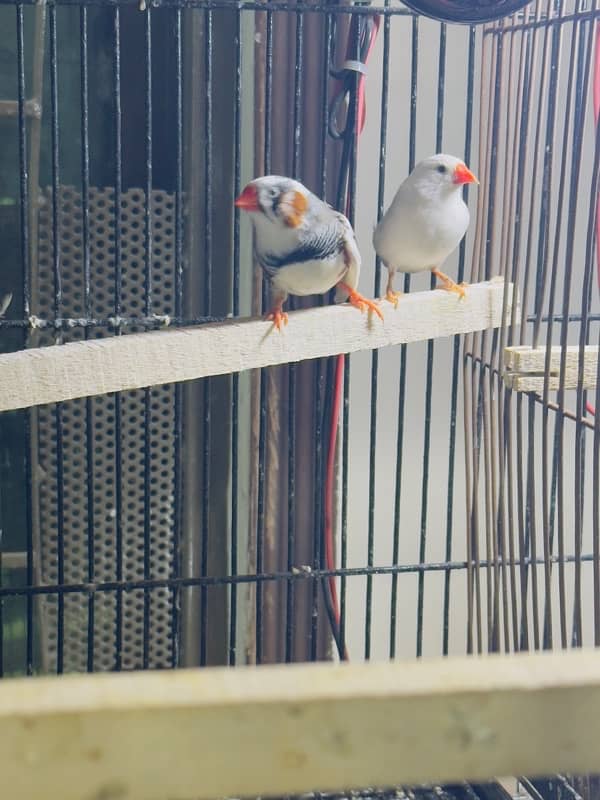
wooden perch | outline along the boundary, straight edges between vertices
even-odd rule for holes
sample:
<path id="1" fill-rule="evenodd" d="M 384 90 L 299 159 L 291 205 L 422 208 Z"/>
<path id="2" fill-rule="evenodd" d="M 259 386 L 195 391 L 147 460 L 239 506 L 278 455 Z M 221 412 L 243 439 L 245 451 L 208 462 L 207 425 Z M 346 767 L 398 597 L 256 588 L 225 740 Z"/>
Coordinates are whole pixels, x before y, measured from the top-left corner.
<path id="1" fill-rule="evenodd" d="M 542 392 L 544 388 L 544 378 L 546 354 L 546 347 L 534 349 L 529 346 L 514 346 L 505 348 L 505 364 L 504 379 L 506 386 L 516 391 L 527 392 L 531 391 Z M 584 352 L 583 375 L 583 389 L 592 389 L 596 387 L 597 368 L 599 348 L 595 346 L 586 346 Z M 579 374 L 579 346 L 567 346 L 564 389 L 577 389 Z M 556 346 L 551 348 L 549 389 L 558 391 L 560 384 L 560 366 L 562 347 Z"/>
<path id="2" fill-rule="evenodd" d="M 312 791 L 487 779 L 504 775 L 586 774 L 597 770 L 600 763 L 600 651 L 582 651 L 426 660 L 390 663 L 297 665 L 90 675 L 0 681 L 0 772 L 9 797 L 30 800 L 202 800 L 206 798 L 281 795 Z"/>
<path id="3" fill-rule="evenodd" d="M 0 356 L 0 411 L 27 407 L 95 395 L 236 372 L 256 368 L 422 340 L 501 326 L 504 281 L 497 280 L 470 286 L 463 301 L 445 291 L 413 293 L 402 297 L 396 310 L 387 301 L 381 302 L 385 320 L 363 314 L 346 304 L 300 311 L 290 314 L 288 325 L 279 333 L 271 323 L 261 320 L 235 320 L 195 327 L 136 334 L 21 351 Z"/>

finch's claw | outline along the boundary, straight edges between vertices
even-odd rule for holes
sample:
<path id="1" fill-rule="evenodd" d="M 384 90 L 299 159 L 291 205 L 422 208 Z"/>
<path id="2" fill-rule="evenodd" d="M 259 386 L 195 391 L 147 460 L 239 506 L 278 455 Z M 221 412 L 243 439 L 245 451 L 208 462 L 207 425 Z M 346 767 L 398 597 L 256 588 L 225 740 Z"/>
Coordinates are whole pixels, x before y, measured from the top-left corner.
<path id="1" fill-rule="evenodd" d="M 463 284 L 457 284 L 454 282 L 450 282 L 452 283 L 442 285 L 437 287 L 436 288 L 455 293 L 459 295 L 459 299 L 464 299 L 466 293 Z"/>
<path id="2" fill-rule="evenodd" d="M 282 325 L 288 325 L 288 314 L 280 308 L 276 308 L 266 314 L 265 319 L 266 321 L 272 320 L 274 326 L 277 330 L 281 330 Z"/>
<path id="3" fill-rule="evenodd" d="M 431 272 L 443 283 L 438 288 L 458 294 L 460 299 L 464 299 L 466 293 L 465 288 L 468 284 L 465 283 L 457 284 L 450 278 L 439 270 L 435 269 Z"/>
<path id="4" fill-rule="evenodd" d="M 391 289 L 388 289 L 385 296 L 388 301 L 396 308 L 398 304 L 399 298 L 403 293 L 400 291 L 395 291 Z"/>
<path id="5" fill-rule="evenodd" d="M 444 287 L 442 287 L 449 291 L 454 292 L 458 294 L 460 299 L 464 299 L 466 293 L 464 287 L 467 285 L 463 283 L 459 284 L 453 283 L 454 284 Z"/>
<path id="6" fill-rule="evenodd" d="M 383 321 L 383 315 L 376 302 L 365 297 L 354 290 L 350 290 L 348 297 L 348 302 L 353 306 L 359 309 L 363 313 L 365 309 L 374 312 Z"/>

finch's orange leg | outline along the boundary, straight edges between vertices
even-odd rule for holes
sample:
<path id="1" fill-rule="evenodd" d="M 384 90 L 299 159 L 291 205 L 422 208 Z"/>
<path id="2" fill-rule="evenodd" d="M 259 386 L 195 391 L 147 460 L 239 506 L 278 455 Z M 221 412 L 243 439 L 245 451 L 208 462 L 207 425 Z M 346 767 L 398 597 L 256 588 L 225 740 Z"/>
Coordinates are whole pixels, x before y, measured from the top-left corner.
<path id="1" fill-rule="evenodd" d="M 457 284 L 450 278 L 439 270 L 434 268 L 431 271 L 443 285 L 438 288 L 457 293 L 461 299 L 465 297 L 465 291 L 464 287 L 468 284 Z"/>
<path id="2" fill-rule="evenodd" d="M 355 290 L 350 288 L 347 284 L 340 282 L 338 285 L 342 290 L 348 293 L 348 302 L 362 312 L 364 312 L 365 308 L 373 312 L 379 316 L 382 321 L 383 319 L 383 315 L 376 302 L 365 297 Z"/>
<path id="3" fill-rule="evenodd" d="M 265 320 L 272 320 L 274 326 L 277 330 L 281 330 L 282 325 L 288 325 L 288 314 L 282 310 L 282 305 L 277 305 L 269 312 L 265 316 Z"/>
<path id="4" fill-rule="evenodd" d="M 398 304 L 398 298 L 404 293 L 393 289 L 394 273 L 389 271 L 386 292 L 386 299 L 396 308 Z"/>

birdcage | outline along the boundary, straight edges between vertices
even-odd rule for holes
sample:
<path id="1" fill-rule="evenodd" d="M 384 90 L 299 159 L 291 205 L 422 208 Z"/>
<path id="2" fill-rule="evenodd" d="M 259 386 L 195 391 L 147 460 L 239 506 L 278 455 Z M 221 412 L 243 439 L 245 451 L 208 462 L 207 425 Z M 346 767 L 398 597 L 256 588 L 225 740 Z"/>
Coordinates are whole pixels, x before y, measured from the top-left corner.
<path id="1" fill-rule="evenodd" d="M 581 649 L 600 645 L 600 438 L 598 209 L 600 66 L 597 1 L 364 3 L 180 0 L 133 4 L 120 0 L 0 1 L 0 348 L 0 731 L 4 780 L 13 797 L 176 798 L 306 795 L 327 798 L 598 798 L 598 655 Z M 268 308 L 268 286 L 254 261 L 252 232 L 233 204 L 245 184 L 257 174 L 291 175 L 350 218 L 362 253 L 361 292 L 380 298 L 385 272 L 371 245 L 372 232 L 401 182 L 422 158 L 441 151 L 461 157 L 480 179 L 464 193 L 472 214 L 469 232 L 443 268 L 468 286 L 462 301 L 419 276 L 405 276 L 397 308 L 381 299 L 382 320 L 321 297 L 291 300 L 289 324 L 280 332 L 260 317 Z"/>

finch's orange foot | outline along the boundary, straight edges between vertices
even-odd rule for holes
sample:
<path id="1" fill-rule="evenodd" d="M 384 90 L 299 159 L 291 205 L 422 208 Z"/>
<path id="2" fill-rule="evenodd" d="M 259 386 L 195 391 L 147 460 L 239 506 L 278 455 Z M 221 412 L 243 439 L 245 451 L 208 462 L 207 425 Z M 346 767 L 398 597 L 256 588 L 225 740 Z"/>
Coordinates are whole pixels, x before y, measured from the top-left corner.
<path id="1" fill-rule="evenodd" d="M 365 297 L 354 290 L 349 290 L 348 302 L 353 306 L 359 309 L 363 313 L 367 309 L 375 313 L 383 321 L 383 315 L 376 302 Z"/>
<path id="2" fill-rule="evenodd" d="M 282 325 L 288 325 L 288 314 L 280 308 L 276 308 L 266 314 L 265 319 L 266 321 L 272 320 L 274 326 L 277 330 L 281 330 Z"/>
<path id="3" fill-rule="evenodd" d="M 388 301 L 396 308 L 398 304 L 399 298 L 403 293 L 399 291 L 388 289 L 385 296 Z"/>
<path id="4" fill-rule="evenodd" d="M 442 284 L 436 288 L 457 293 L 462 300 L 465 296 L 465 289 L 466 283 L 457 284 L 449 277 L 437 269 L 433 269 L 432 272 Z"/>
<path id="5" fill-rule="evenodd" d="M 458 294 L 460 299 L 464 299 L 466 293 L 464 288 L 467 284 L 462 283 L 458 284 L 452 281 L 451 283 L 440 286 L 439 288 Z"/>

